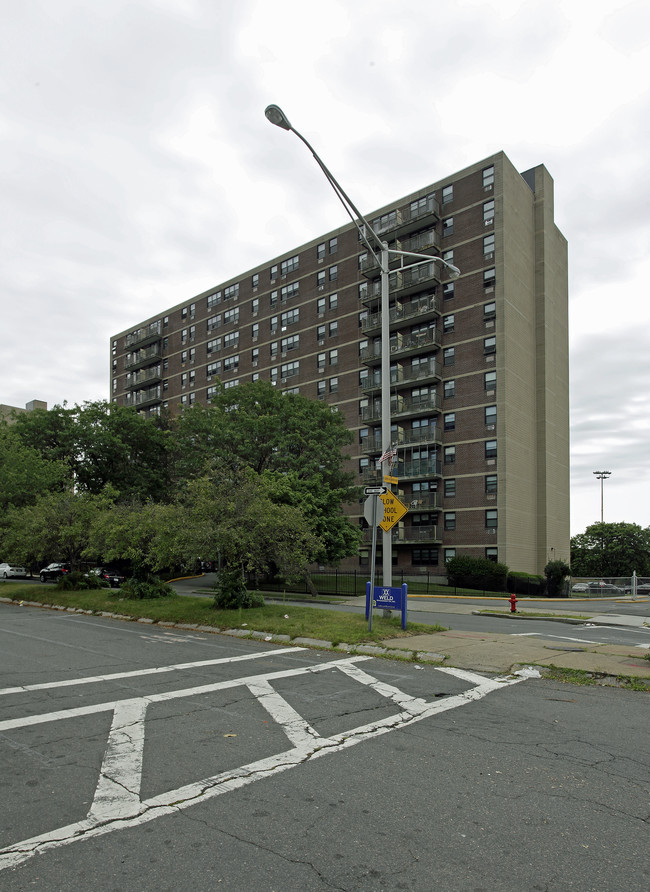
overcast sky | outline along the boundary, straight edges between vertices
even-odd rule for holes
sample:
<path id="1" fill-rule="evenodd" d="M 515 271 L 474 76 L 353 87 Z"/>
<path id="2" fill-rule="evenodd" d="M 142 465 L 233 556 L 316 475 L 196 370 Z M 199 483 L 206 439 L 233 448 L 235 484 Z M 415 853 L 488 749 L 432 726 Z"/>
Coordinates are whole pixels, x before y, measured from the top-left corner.
<path id="1" fill-rule="evenodd" d="M 0 403 L 21 406 L 32 399 L 71 404 L 108 397 L 109 337 L 117 332 L 344 223 L 345 213 L 305 147 L 295 137 L 269 125 L 262 112 L 274 101 L 314 146 L 364 214 L 502 149 L 521 172 L 543 162 L 555 180 L 555 219 L 569 241 L 571 345 L 572 535 L 600 519 L 600 486 L 592 471 L 612 470 L 605 487 L 605 519 L 650 525 L 650 258 L 650 4 L 645 0 L 414 0 L 402 5 L 384 0 L 71 0 L 0 0 L 0 146 L 1 232 Z"/>

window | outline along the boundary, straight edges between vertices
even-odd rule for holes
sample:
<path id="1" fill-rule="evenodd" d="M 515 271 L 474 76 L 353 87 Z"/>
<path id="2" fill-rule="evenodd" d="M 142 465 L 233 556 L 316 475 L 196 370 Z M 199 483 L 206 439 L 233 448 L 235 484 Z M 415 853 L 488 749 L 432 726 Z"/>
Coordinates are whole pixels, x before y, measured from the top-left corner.
<path id="1" fill-rule="evenodd" d="M 338 247 L 338 241 L 337 237 L 334 237 L 329 240 L 329 253 L 332 254 L 337 253 Z"/>
<path id="2" fill-rule="evenodd" d="M 221 302 L 221 298 L 222 296 L 221 291 L 217 291 L 207 297 L 207 307 L 208 309 L 212 308 L 217 305 Z"/>
<path id="3" fill-rule="evenodd" d="M 334 265 L 329 268 L 329 282 L 336 281 L 338 277 L 338 265 Z"/>
<path id="4" fill-rule="evenodd" d="M 217 338 L 207 342 L 206 351 L 208 355 L 219 350 L 221 347 L 221 338 Z"/>
<path id="5" fill-rule="evenodd" d="M 317 312 L 319 316 L 323 316 L 325 314 L 326 304 L 326 298 L 317 298 Z"/>
<path id="6" fill-rule="evenodd" d="M 494 183 L 494 166 L 490 166 L 483 169 L 482 174 L 483 187 L 492 187 Z"/>
<path id="7" fill-rule="evenodd" d="M 336 393 L 338 390 L 338 377 L 333 377 L 329 379 L 329 392 L 332 393 Z"/>
<path id="8" fill-rule="evenodd" d="M 253 348 L 251 352 L 251 363 L 253 367 L 257 367 L 259 360 L 259 348 Z"/>
<path id="9" fill-rule="evenodd" d="M 483 284 L 485 289 L 489 289 L 494 288 L 496 275 L 495 272 L 495 267 L 483 271 Z"/>
<path id="10" fill-rule="evenodd" d="M 363 281 L 358 286 L 358 292 L 359 300 L 363 301 L 367 297 L 368 293 L 368 281 Z"/>
<path id="11" fill-rule="evenodd" d="M 281 275 L 285 276 L 286 275 L 291 272 L 298 270 L 299 266 L 299 257 L 300 256 L 296 255 L 281 262 Z"/>
<path id="12" fill-rule="evenodd" d="M 449 217 L 442 220 L 442 236 L 446 237 L 453 234 L 454 228 L 454 217 Z"/>
<path id="13" fill-rule="evenodd" d="M 279 316 L 270 316 L 270 332 L 273 333 L 277 332 L 279 325 Z"/>
<path id="14" fill-rule="evenodd" d="M 270 292 L 269 299 L 270 307 L 272 308 L 276 307 L 278 300 L 278 290 L 274 290 Z"/>
<path id="15" fill-rule="evenodd" d="M 259 323 L 255 323 L 252 325 L 251 332 L 253 341 L 256 341 L 259 337 Z"/>
<path id="16" fill-rule="evenodd" d="M 445 399 L 455 397 L 455 380 L 449 380 L 444 382 L 443 387 L 444 397 Z"/>
<path id="17" fill-rule="evenodd" d="M 484 373 L 484 387 L 486 391 L 494 391 L 496 387 L 496 371 L 490 371 Z"/>
<path id="18" fill-rule="evenodd" d="M 187 361 L 188 357 L 188 351 L 182 351 L 181 356 L 181 361 L 183 365 L 185 365 Z"/>
<path id="19" fill-rule="evenodd" d="M 483 252 L 484 256 L 488 257 L 492 257 L 494 253 L 495 247 L 495 233 L 491 233 L 483 237 Z"/>
<path id="20" fill-rule="evenodd" d="M 491 459 L 496 458 L 497 454 L 497 440 L 486 440 L 485 443 L 485 459 Z"/>
<path id="21" fill-rule="evenodd" d="M 210 378 L 219 373 L 221 368 L 221 361 L 220 360 L 208 364 L 206 368 L 206 374 L 208 378 Z"/>
<path id="22" fill-rule="evenodd" d="M 411 561 L 413 566 L 420 566 L 437 565 L 439 560 L 439 552 L 438 548 L 432 547 L 422 547 L 420 548 L 414 548 L 412 551 Z"/>
<path id="23" fill-rule="evenodd" d="M 252 287 L 256 289 L 259 285 L 259 274 L 253 274 L 252 277 Z"/>
<path id="24" fill-rule="evenodd" d="M 325 256 L 326 249 L 326 245 L 325 243 L 321 243 L 317 245 L 317 258 L 318 260 L 322 260 Z"/>
<path id="25" fill-rule="evenodd" d="M 362 475 L 369 469 L 369 458 L 361 458 L 359 461 L 359 470 Z"/>
<path id="26" fill-rule="evenodd" d="M 232 348 L 237 346 L 239 341 L 239 332 L 237 331 L 225 335 L 223 341 L 225 350 L 226 349 Z"/>
<path id="27" fill-rule="evenodd" d="M 224 300 L 232 299 L 236 299 L 239 294 L 239 285 L 240 284 L 236 283 L 224 289 Z"/>
<path id="28" fill-rule="evenodd" d="M 483 204 L 483 218 L 485 225 L 489 224 L 493 222 L 494 215 L 495 203 L 493 199 L 488 201 Z"/>
<path id="29" fill-rule="evenodd" d="M 322 381 L 317 382 L 317 395 L 320 397 L 324 397 L 324 396 L 326 392 L 326 383 L 324 380 L 320 380 Z"/>
<path id="30" fill-rule="evenodd" d="M 369 369 L 361 369 L 359 372 L 359 386 L 363 388 L 363 387 L 367 385 L 370 379 L 370 374 Z"/>
<path id="31" fill-rule="evenodd" d="M 448 478 L 444 480 L 444 498 L 451 498 L 456 496 L 456 478 Z"/>
<path id="32" fill-rule="evenodd" d="M 274 265 L 270 267 L 270 279 L 272 283 L 278 276 L 278 265 Z"/>
<path id="33" fill-rule="evenodd" d="M 329 351 L 329 362 L 330 366 L 334 366 L 338 365 L 338 349 L 333 349 Z"/>
<path id="34" fill-rule="evenodd" d="M 221 314 L 219 314 L 208 318 L 207 323 L 207 332 L 209 333 L 217 328 L 221 327 L 222 318 Z"/>
<path id="35" fill-rule="evenodd" d="M 326 335 L 326 325 L 319 325 L 316 332 L 317 334 L 317 339 L 320 344 L 321 340 L 323 343 Z"/>
<path id="36" fill-rule="evenodd" d="M 455 463 L 456 455 L 456 446 L 445 446 L 444 449 L 444 464 L 450 464 Z"/>
<path id="37" fill-rule="evenodd" d="M 183 329 L 181 333 L 181 343 L 184 344 L 187 342 L 188 336 L 188 331 L 187 329 Z"/>
<path id="38" fill-rule="evenodd" d="M 498 525 L 498 513 L 497 509 L 487 509 L 485 512 L 485 524 L 486 528 L 496 528 Z"/>
<path id="39" fill-rule="evenodd" d="M 455 318 L 454 314 L 449 314 L 443 317 L 443 333 L 449 333 L 454 331 L 455 323 Z"/>
<path id="40" fill-rule="evenodd" d="M 190 316 L 190 318 L 194 318 L 196 314 L 196 304 L 192 303 L 189 308 Z"/>
<path id="41" fill-rule="evenodd" d="M 456 548 L 444 548 L 444 559 L 446 563 L 456 557 Z"/>
<path id="42" fill-rule="evenodd" d="M 188 307 L 184 307 L 181 311 L 181 317 L 184 321 L 187 317 L 188 313 Z"/>
<path id="43" fill-rule="evenodd" d="M 191 325 L 189 329 L 189 337 L 190 341 L 194 341 L 196 336 L 196 327 L 195 325 Z"/>
<path id="44" fill-rule="evenodd" d="M 212 386 L 208 387 L 206 392 L 206 396 L 209 403 L 217 394 L 219 387 L 213 384 Z"/>
<path id="45" fill-rule="evenodd" d="M 334 321 L 329 323 L 329 337 L 333 337 L 337 336 L 338 332 L 338 321 Z"/>
<path id="46" fill-rule="evenodd" d="M 397 219 L 397 212 L 394 210 L 372 220 L 372 225 L 375 230 L 380 231 L 392 228 L 396 225 Z"/>
<path id="47" fill-rule="evenodd" d="M 485 407 L 485 425 L 495 425 L 497 418 L 497 409 L 496 405 L 493 405 Z"/>
<path id="48" fill-rule="evenodd" d="M 455 413 L 448 413 L 444 415 L 444 431 L 453 431 L 455 428 Z"/>
<path id="49" fill-rule="evenodd" d="M 238 370 L 239 362 L 239 356 L 240 355 L 236 354 L 232 356 L 225 359 L 223 363 L 224 372 L 232 372 Z"/>
<path id="50" fill-rule="evenodd" d="M 294 335 L 283 338 L 281 341 L 280 345 L 282 353 L 285 353 L 289 351 L 299 349 L 299 335 Z"/>
<path id="51" fill-rule="evenodd" d="M 280 319 L 282 327 L 295 324 L 299 322 L 299 308 L 296 308 L 282 313 Z"/>
<path id="52" fill-rule="evenodd" d="M 453 299 L 455 295 L 455 282 L 447 282 L 443 284 L 443 299 L 448 300 Z"/>
<path id="53" fill-rule="evenodd" d="M 169 323 L 169 317 L 167 316 L 166 315 L 163 319 L 163 327 L 168 327 Z M 116 342 L 114 342 L 114 347 L 116 347 Z"/>
<path id="54" fill-rule="evenodd" d="M 326 353 L 319 353 L 317 356 L 317 369 L 320 371 L 324 371 L 326 364 Z"/>
<path id="55" fill-rule="evenodd" d="M 279 350 L 279 346 L 278 341 L 272 341 L 270 344 L 270 353 L 271 357 L 277 356 Z"/>
<path id="56" fill-rule="evenodd" d="M 442 259 L 449 263 L 453 265 L 454 259 L 454 249 L 448 249 L 442 253 Z"/>
<path id="57" fill-rule="evenodd" d="M 446 366 L 455 365 L 455 347 L 448 347 L 443 350 L 443 365 Z"/>
<path id="58" fill-rule="evenodd" d="M 358 255 L 358 268 L 359 270 L 363 269 L 368 259 L 368 252 L 364 252 Z"/>
<path id="59" fill-rule="evenodd" d="M 190 348 L 189 353 L 189 359 L 190 363 L 194 363 L 195 362 L 196 354 L 196 348 Z"/>
<path id="60" fill-rule="evenodd" d="M 498 549 L 494 547 L 489 547 L 485 549 L 485 558 L 490 561 L 497 562 L 498 560 Z"/>
<path id="61" fill-rule="evenodd" d="M 282 378 L 286 378 L 294 376 L 299 374 L 299 361 L 297 360 L 281 365 L 280 369 L 280 373 Z"/>
<path id="62" fill-rule="evenodd" d="M 453 185 L 449 185 L 442 188 L 442 203 L 444 204 L 449 202 L 453 200 Z"/>
<path id="63" fill-rule="evenodd" d="M 484 306 L 483 312 L 484 320 L 493 319 L 496 314 L 496 304 L 494 301 L 487 303 Z"/>
<path id="64" fill-rule="evenodd" d="M 496 354 L 496 336 L 492 336 L 484 339 L 484 355 Z"/>
<path id="65" fill-rule="evenodd" d="M 456 512 L 444 512 L 444 528 L 446 531 L 455 530 L 456 528 Z"/>
<path id="66" fill-rule="evenodd" d="M 299 296 L 299 282 L 294 282 L 281 288 L 281 300 L 285 301 Z"/>
<path id="67" fill-rule="evenodd" d="M 497 494 L 497 481 L 498 479 L 496 474 L 492 474 L 490 475 L 486 475 L 485 480 L 485 490 L 486 494 Z"/>
<path id="68" fill-rule="evenodd" d="M 322 270 L 317 272 L 317 285 L 319 288 L 323 288 L 325 284 L 326 280 L 326 274 L 324 270 Z"/>
<path id="69" fill-rule="evenodd" d="M 328 305 L 329 303 L 329 310 L 335 310 L 338 306 L 338 293 L 334 293 L 329 296 Z"/>
<path id="70" fill-rule="evenodd" d="M 224 312 L 224 324 L 234 324 L 238 323 L 239 319 L 239 308 L 237 307 Z"/>

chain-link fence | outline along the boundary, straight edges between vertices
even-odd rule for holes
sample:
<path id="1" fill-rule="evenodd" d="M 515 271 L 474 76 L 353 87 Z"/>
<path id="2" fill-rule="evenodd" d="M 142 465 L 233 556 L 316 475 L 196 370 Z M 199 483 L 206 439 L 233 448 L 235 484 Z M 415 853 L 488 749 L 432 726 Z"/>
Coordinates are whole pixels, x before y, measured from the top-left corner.
<path id="1" fill-rule="evenodd" d="M 572 577 L 570 591 L 572 597 L 610 597 L 618 595 L 636 595 L 640 597 L 650 595 L 650 577 L 630 577 Z"/>

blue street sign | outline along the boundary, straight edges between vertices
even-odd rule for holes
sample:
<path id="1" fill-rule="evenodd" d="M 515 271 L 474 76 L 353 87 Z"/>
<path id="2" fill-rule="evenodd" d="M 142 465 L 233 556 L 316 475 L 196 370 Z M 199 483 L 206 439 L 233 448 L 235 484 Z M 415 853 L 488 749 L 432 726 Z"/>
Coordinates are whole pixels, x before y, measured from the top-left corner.
<path id="1" fill-rule="evenodd" d="M 401 610 L 402 625 L 402 629 L 406 629 L 407 623 L 407 585 L 406 583 L 399 587 L 389 587 L 375 586 L 373 597 L 373 608 L 377 608 L 395 610 Z M 369 581 L 366 585 L 366 618 L 368 618 L 370 611 L 370 593 L 371 585 Z"/>

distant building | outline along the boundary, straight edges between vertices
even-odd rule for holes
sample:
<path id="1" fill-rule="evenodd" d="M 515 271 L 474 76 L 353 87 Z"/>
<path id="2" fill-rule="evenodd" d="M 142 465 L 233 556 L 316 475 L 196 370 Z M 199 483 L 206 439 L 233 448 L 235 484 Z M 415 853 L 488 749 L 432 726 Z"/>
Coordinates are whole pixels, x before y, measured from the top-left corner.
<path id="1" fill-rule="evenodd" d="M 551 556 L 569 559 L 568 271 L 566 241 L 554 223 L 553 180 L 543 165 L 520 174 L 501 152 L 365 216 L 392 248 L 441 255 L 461 269 L 460 279 L 449 281 L 441 264 L 432 262 L 392 273 L 390 308 L 393 442 L 398 446 L 398 491 L 411 510 L 393 532 L 393 562 L 396 569 L 443 574 L 445 560 L 460 553 L 502 561 L 515 570 L 541 572 Z M 208 403 L 221 381 L 225 388 L 262 377 L 286 391 L 325 401 L 342 412 L 357 444 L 349 454 L 361 482 L 377 481 L 376 460 L 381 452 L 379 268 L 351 223 L 311 241 L 115 335 L 111 340 L 111 399 L 119 404 L 137 407 L 143 414 L 176 413 L 195 402 Z M 356 563 L 368 564 L 370 536 Z"/>
<path id="2" fill-rule="evenodd" d="M 9 422 L 11 422 L 13 413 L 22 413 L 32 411 L 36 409 L 40 409 L 47 410 L 47 402 L 39 400 L 32 400 L 26 404 L 25 408 L 15 407 L 4 404 L 0 404 L 0 419 L 4 419 Z"/>

